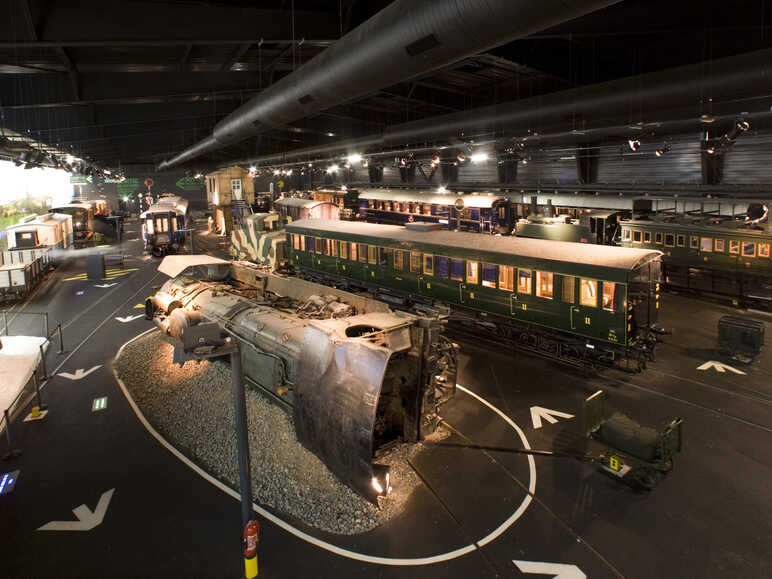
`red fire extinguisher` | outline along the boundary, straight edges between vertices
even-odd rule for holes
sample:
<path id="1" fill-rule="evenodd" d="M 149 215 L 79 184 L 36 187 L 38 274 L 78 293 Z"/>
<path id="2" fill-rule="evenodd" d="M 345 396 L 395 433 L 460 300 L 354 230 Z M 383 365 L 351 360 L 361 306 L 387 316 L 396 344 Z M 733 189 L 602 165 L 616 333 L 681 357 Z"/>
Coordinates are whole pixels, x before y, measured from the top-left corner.
<path id="1" fill-rule="evenodd" d="M 245 568 L 245 575 L 248 579 L 252 579 L 258 575 L 257 550 L 259 531 L 259 523 L 255 520 L 250 520 L 245 527 L 243 537 Z"/>

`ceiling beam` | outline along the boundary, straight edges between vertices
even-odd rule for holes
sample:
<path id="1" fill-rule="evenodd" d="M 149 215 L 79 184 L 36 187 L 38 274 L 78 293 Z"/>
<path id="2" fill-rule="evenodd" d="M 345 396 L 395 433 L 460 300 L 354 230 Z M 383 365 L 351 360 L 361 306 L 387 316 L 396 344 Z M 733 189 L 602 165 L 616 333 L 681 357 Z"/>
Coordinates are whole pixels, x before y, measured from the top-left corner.
<path id="1" fill-rule="evenodd" d="M 110 39 L 82 41 L 72 40 L 0 42 L 0 49 L 25 49 L 66 47 L 79 48 L 128 47 L 169 47 L 190 45 L 195 46 L 213 46 L 255 44 L 261 43 L 266 44 L 293 44 L 293 39 L 265 39 L 261 37 L 250 39 L 171 39 L 123 40 Z M 325 47 L 334 43 L 335 39 L 311 39 L 305 38 L 302 44 L 312 46 Z"/>

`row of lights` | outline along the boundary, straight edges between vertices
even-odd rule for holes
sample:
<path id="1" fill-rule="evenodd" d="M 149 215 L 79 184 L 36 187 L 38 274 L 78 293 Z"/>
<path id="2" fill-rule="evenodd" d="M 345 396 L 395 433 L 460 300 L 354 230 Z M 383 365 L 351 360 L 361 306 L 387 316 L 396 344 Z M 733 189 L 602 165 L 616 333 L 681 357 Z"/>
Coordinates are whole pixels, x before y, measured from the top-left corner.
<path id="1" fill-rule="evenodd" d="M 81 159 L 69 154 L 63 157 L 50 153 L 45 153 L 44 151 L 32 149 L 32 150 L 20 152 L 19 158 L 13 161 L 16 166 L 22 166 L 26 169 L 50 167 L 56 169 L 61 169 L 74 174 L 80 174 L 88 176 L 113 177 L 113 171 L 105 168 L 101 168 Z M 116 180 L 122 181 L 126 178 L 120 173 L 116 172 L 114 176 Z"/>

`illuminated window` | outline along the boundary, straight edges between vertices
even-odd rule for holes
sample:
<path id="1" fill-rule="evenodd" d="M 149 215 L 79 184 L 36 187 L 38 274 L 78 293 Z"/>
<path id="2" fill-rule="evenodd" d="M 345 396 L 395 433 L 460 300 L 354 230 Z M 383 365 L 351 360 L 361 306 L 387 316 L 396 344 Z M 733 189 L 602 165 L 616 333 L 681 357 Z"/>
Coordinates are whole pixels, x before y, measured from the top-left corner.
<path id="1" fill-rule="evenodd" d="M 385 248 L 381 247 L 382 248 L 378 248 L 379 265 L 383 266 L 387 265 L 388 261 L 388 256 L 393 251 L 389 248 Z"/>
<path id="2" fill-rule="evenodd" d="M 300 249 L 300 242 L 299 237 L 301 237 L 297 234 L 291 234 L 292 239 L 293 249 L 298 250 Z"/>
<path id="3" fill-rule="evenodd" d="M 755 257 L 756 251 L 756 244 L 753 242 L 743 242 L 742 247 L 742 257 Z"/>
<path id="4" fill-rule="evenodd" d="M 315 238 L 310 236 L 305 236 L 305 242 L 306 248 L 308 252 L 314 252 L 315 242 Z"/>
<path id="5" fill-rule="evenodd" d="M 427 275 L 434 275 L 434 264 L 433 255 L 429 254 L 423 254 L 423 273 Z"/>
<path id="6" fill-rule="evenodd" d="M 449 277 L 449 261 L 447 257 L 436 256 L 435 259 L 435 274 L 436 276 L 445 278 Z"/>
<path id="7" fill-rule="evenodd" d="M 713 238 L 707 237 L 701 237 L 700 250 L 704 252 L 712 252 L 713 248 Z"/>
<path id="8" fill-rule="evenodd" d="M 580 292 L 580 301 L 581 305 L 591 307 L 597 307 L 597 286 L 598 282 L 594 280 L 581 279 Z"/>
<path id="9" fill-rule="evenodd" d="M 507 291 L 514 291 L 514 268 L 509 266 L 499 266 L 498 285 L 499 289 Z"/>
<path id="10" fill-rule="evenodd" d="M 663 242 L 663 233 L 661 232 L 656 232 L 655 237 L 655 243 L 661 245 Z"/>
<path id="11" fill-rule="evenodd" d="M 740 250 L 740 242 L 737 240 L 730 240 L 729 243 L 729 250 L 730 254 L 739 254 Z"/>
<path id="12" fill-rule="evenodd" d="M 421 265 L 421 254 L 417 252 L 410 252 L 410 271 L 414 273 L 419 273 Z"/>
<path id="13" fill-rule="evenodd" d="M 623 242 L 624 241 L 630 241 L 631 237 L 631 233 L 629 228 L 623 228 L 622 235 Z"/>
<path id="14" fill-rule="evenodd" d="M 561 283 L 561 301 L 572 304 L 575 303 L 575 278 L 571 276 L 562 276 Z"/>
<path id="15" fill-rule="evenodd" d="M 298 235 L 300 244 L 300 249 L 301 251 L 305 251 L 305 236 L 302 235 Z"/>
<path id="16" fill-rule="evenodd" d="M 699 237 L 697 236 L 691 236 L 690 241 L 690 248 L 693 249 L 697 249 L 699 246 Z"/>
<path id="17" fill-rule="evenodd" d="M 479 266 L 478 262 L 468 261 L 466 269 L 466 282 L 475 284 L 479 283 Z"/>
<path id="18" fill-rule="evenodd" d="M 666 234 L 665 235 L 665 246 L 669 247 L 673 247 L 674 245 L 675 238 L 674 234 L 670 233 Z"/>
<path id="19" fill-rule="evenodd" d="M 325 238 L 323 241 L 324 243 L 324 255 L 329 256 L 331 255 L 331 240 Z"/>
<path id="20" fill-rule="evenodd" d="M 551 299 L 553 298 L 553 273 L 537 271 L 536 274 L 536 295 L 539 297 Z"/>
<path id="21" fill-rule="evenodd" d="M 759 243 L 758 248 L 758 256 L 761 257 L 766 257 L 766 258 L 770 257 L 770 244 L 766 243 Z"/>
<path id="22" fill-rule="evenodd" d="M 644 243 L 651 243 L 651 233 L 650 231 L 646 231 L 645 233 L 644 231 Z"/>
<path id="23" fill-rule="evenodd" d="M 401 250 L 394 250 L 393 265 L 393 269 L 402 271 L 403 267 L 403 258 L 404 252 Z"/>
<path id="24" fill-rule="evenodd" d="M 464 277 L 464 260 L 452 259 L 450 261 L 450 279 L 457 281 L 463 281 Z"/>
<path id="25" fill-rule="evenodd" d="M 524 269 L 518 269 L 518 280 L 517 289 L 518 293 L 531 294 L 532 286 L 532 271 Z"/>
<path id="26" fill-rule="evenodd" d="M 677 237 L 677 243 L 678 247 L 685 247 L 685 235 L 682 234 L 678 234 Z"/>
<path id="27" fill-rule="evenodd" d="M 330 255 L 333 257 L 338 257 L 338 243 L 335 239 L 330 241 L 331 250 Z"/>
<path id="28" fill-rule="evenodd" d="M 604 310 L 614 312 L 614 301 L 616 284 L 612 282 L 603 282 L 602 307 Z"/>
<path id="29" fill-rule="evenodd" d="M 368 256 L 368 246 L 365 244 L 357 244 L 357 258 L 359 262 L 366 263 Z"/>
<path id="30" fill-rule="evenodd" d="M 349 259 L 352 261 L 357 261 L 358 257 L 358 245 L 355 243 L 350 243 L 349 246 Z"/>
<path id="31" fill-rule="evenodd" d="M 378 264 L 378 247 L 371 245 L 367 247 L 367 262 L 370 264 Z"/>
<path id="32" fill-rule="evenodd" d="M 715 241 L 714 248 L 716 252 L 723 252 L 725 249 L 725 240 L 723 239 L 715 239 Z"/>
<path id="33" fill-rule="evenodd" d="M 633 242 L 640 243 L 642 238 L 642 232 L 640 231 L 633 231 Z"/>
<path id="34" fill-rule="evenodd" d="M 343 241 L 339 241 L 339 257 L 342 259 L 347 259 L 349 258 L 348 251 L 348 242 Z"/>
<path id="35" fill-rule="evenodd" d="M 496 288 L 497 266 L 492 264 L 482 263 L 482 285 L 487 287 Z"/>

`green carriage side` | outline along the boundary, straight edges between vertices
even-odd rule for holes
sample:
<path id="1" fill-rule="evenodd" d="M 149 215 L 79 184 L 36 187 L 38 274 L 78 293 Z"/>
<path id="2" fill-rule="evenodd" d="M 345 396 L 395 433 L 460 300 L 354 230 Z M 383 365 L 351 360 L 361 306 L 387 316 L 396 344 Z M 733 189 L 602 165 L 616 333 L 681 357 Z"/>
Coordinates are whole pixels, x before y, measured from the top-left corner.
<path id="1" fill-rule="evenodd" d="M 656 321 L 659 305 L 656 292 L 659 279 L 659 252 L 523 238 L 490 236 L 449 231 L 418 224 L 403 227 L 388 225 L 314 220 L 294 222 L 287 227 L 291 264 L 306 272 L 334 279 L 345 279 L 386 293 L 390 290 L 418 301 L 437 301 L 477 313 L 481 317 L 538 326 L 616 348 L 628 348 Z"/>
<path id="2" fill-rule="evenodd" d="M 772 303 L 772 233 L 767 231 L 702 223 L 694 223 L 637 220 L 623 222 L 621 243 L 624 247 L 659 250 L 663 252 L 665 282 L 674 287 L 747 299 L 768 304 Z"/>

